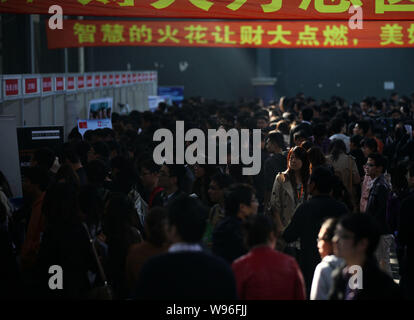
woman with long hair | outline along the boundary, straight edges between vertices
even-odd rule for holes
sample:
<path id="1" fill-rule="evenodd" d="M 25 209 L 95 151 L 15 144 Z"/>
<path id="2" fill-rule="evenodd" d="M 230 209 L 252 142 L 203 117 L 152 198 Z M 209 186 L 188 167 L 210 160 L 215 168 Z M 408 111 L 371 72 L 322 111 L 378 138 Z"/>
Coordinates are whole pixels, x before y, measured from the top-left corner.
<path id="1" fill-rule="evenodd" d="M 279 230 L 279 235 L 284 231 L 289 224 L 298 205 L 302 203 L 307 199 L 308 195 L 307 185 L 310 174 L 308 158 L 305 149 L 301 147 L 293 147 L 288 154 L 287 163 L 288 169 L 285 171 L 280 173 L 276 176 L 272 191 L 270 202 L 270 213 L 274 218 Z M 277 248 L 283 251 L 285 244 L 282 239 L 279 239 Z"/>

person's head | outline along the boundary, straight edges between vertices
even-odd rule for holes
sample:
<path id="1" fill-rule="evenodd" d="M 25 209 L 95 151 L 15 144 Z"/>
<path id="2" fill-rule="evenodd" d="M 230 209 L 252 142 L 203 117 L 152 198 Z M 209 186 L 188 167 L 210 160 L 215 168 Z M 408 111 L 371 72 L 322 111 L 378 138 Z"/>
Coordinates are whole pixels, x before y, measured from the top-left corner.
<path id="1" fill-rule="evenodd" d="M 345 133 L 346 131 L 346 123 L 344 119 L 340 118 L 334 118 L 331 122 L 330 126 L 330 130 L 332 134 L 336 134 Z"/>
<path id="2" fill-rule="evenodd" d="M 380 154 L 376 153 L 373 153 L 368 156 L 368 159 L 366 163 L 366 169 L 367 175 L 373 179 L 377 177 L 378 177 L 385 172 L 387 165 L 387 161 L 385 157 Z"/>
<path id="3" fill-rule="evenodd" d="M 155 163 L 152 159 L 145 159 L 140 165 L 140 178 L 143 186 L 148 189 L 153 188 L 158 184 L 158 179 L 159 179 L 158 175 L 160 170 L 160 166 Z"/>
<path id="4" fill-rule="evenodd" d="M 312 172 L 309 182 L 309 192 L 313 195 L 318 195 L 322 194 L 326 195 L 330 193 L 332 189 L 333 185 L 333 175 L 329 169 L 322 167 L 316 167 Z"/>
<path id="5" fill-rule="evenodd" d="M 44 147 L 46 148 L 40 148 L 35 151 L 31 160 L 31 166 L 34 167 L 36 166 L 44 168 L 49 171 L 55 160 L 55 154 L 51 149 Z"/>
<path id="6" fill-rule="evenodd" d="M 353 135 L 350 139 L 350 150 L 354 150 L 362 148 L 361 147 L 362 136 L 358 135 Z"/>
<path id="7" fill-rule="evenodd" d="M 167 236 L 166 232 L 168 217 L 168 212 L 166 208 L 160 207 L 153 207 L 148 213 L 145 220 L 145 229 L 146 241 L 155 246 L 159 247 L 163 245 L 167 242 Z"/>
<path id="8" fill-rule="evenodd" d="M 314 144 L 311 141 L 307 140 L 303 141 L 300 145 L 300 147 L 304 148 L 306 150 L 304 151 L 308 151 Z"/>
<path id="9" fill-rule="evenodd" d="M 227 216 L 237 217 L 243 220 L 249 216 L 257 214 L 258 202 L 254 190 L 250 185 L 246 184 L 234 184 L 228 188 L 228 189 L 225 193 L 225 211 Z"/>
<path id="10" fill-rule="evenodd" d="M 373 138 L 366 138 L 361 141 L 362 150 L 364 154 L 365 157 L 369 157 L 367 156 L 372 153 L 376 153 L 379 151 L 377 150 L 378 146 L 376 140 Z"/>
<path id="11" fill-rule="evenodd" d="M 318 235 L 317 244 L 318 250 L 320 255 L 322 259 L 325 257 L 334 253 L 333 246 L 333 242 L 332 242 L 335 232 L 338 220 L 335 218 L 329 218 L 324 221 L 324 222 L 321 227 Z"/>
<path id="12" fill-rule="evenodd" d="M 295 147 L 289 150 L 287 161 L 288 163 L 288 167 L 289 171 L 298 171 L 301 173 L 302 179 L 307 179 L 309 176 L 309 162 L 306 151 L 301 147 Z M 306 180 L 302 180 L 306 182 L 308 181 Z"/>
<path id="13" fill-rule="evenodd" d="M 49 177 L 48 172 L 45 168 L 41 167 L 27 167 L 24 171 L 24 178 L 22 187 L 24 196 L 29 198 L 29 199 L 33 200 L 37 197 L 43 192 L 45 192 L 49 184 Z"/>
<path id="14" fill-rule="evenodd" d="M 78 187 L 71 183 L 59 183 L 59 182 L 52 185 L 47 191 L 44 198 L 42 208 L 42 212 L 46 219 L 48 225 L 54 225 L 58 224 L 63 225 L 78 223 L 82 221 L 81 211 L 79 206 L 78 195 Z"/>
<path id="15" fill-rule="evenodd" d="M 355 264 L 354 262 L 363 260 L 374 257 L 374 255 L 378 245 L 380 237 L 380 230 L 377 221 L 370 215 L 358 213 L 360 214 L 354 214 L 346 215 L 340 219 L 337 225 L 333 239 L 334 249 L 335 255 L 345 260 L 348 266 Z"/>
<path id="16" fill-rule="evenodd" d="M 100 160 L 93 160 L 87 164 L 85 168 L 88 181 L 91 184 L 99 186 L 103 185 L 104 181 L 107 176 L 108 172 L 106 165 Z"/>
<path id="17" fill-rule="evenodd" d="M 59 183 L 69 183 L 79 187 L 80 184 L 79 177 L 70 164 L 63 164 L 59 169 L 56 174 L 55 180 Z"/>
<path id="18" fill-rule="evenodd" d="M 299 131 L 294 133 L 293 137 L 295 146 L 299 146 L 298 147 L 307 139 L 307 136 L 303 130 L 299 130 Z"/>
<path id="19" fill-rule="evenodd" d="M 80 158 L 73 144 L 65 144 L 64 147 L 63 153 L 63 157 L 64 163 L 66 163 L 72 165 L 72 166 L 77 165 L 81 163 Z"/>
<path id="20" fill-rule="evenodd" d="M 307 107 L 300 111 L 300 117 L 302 120 L 310 122 L 312 120 L 313 116 L 313 109 Z"/>
<path id="21" fill-rule="evenodd" d="M 99 159 L 105 161 L 109 159 L 110 152 L 109 148 L 105 142 L 99 141 L 92 144 L 91 148 L 88 153 L 88 162 Z"/>
<path id="22" fill-rule="evenodd" d="M 200 242 L 205 231 L 206 226 L 207 214 L 208 214 L 206 209 L 199 200 L 186 195 L 181 195 L 171 203 L 168 214 L 167 239 L 172 243 L 182 242 L 191 243 L 196 243 Z"/>
<path id="23" fill-rule="evenodd" d="M 398 194 L 405 191 L 409 187 L 408 182 L 407 176 L 408 170 L 407 165 L 404 163 L 398 163 L 397 166 L 391 169 L 391 183 L 393 191 L 394 191 Z"/>
<path id="24" fill-rule="evenodd" d="M 285 150 L 285 146 L 283 134 L 281 132 L 275 131 L 271 131 L 268 135 L 266 143 L 266 147 L 268 152 L 273 153 L 277 153 L 281 151 Z"/>
<path id="25" fill-rule="evenodd" d="M 212 177 L 209 185 L 208 194 L 211 201 L 211 202 L 216 203 L 223 203 L 224 201 L 224 191 L 231 185 L 233 181 L 231 177 L 228 175 L 219 171 L 214 175 Z"/>
<path id="26" fill-rule="evenodd" d="M 246 244 L 248 248 L 265 245 L 269 246 L 274 250 L 276 243 L 277 228 L 274 219 L 268 216 L 261 214 L 257 214 L 259 215 L 252 216 L 247 219 L 244 224 L 244 228 L 246 232 Z"/>
<path id="27" fill-rule="evenodd" d="M 318 167 L 326 164 L 326 158 L 322 151 L 320 147 L 316 146 L 314 146 L 307 150 L 308 159 L 310 163 L 310 167 L 312 171 L 316 168 Z"/>
<path id="28" fill-rule="evenodd" d="M 170 190 L 181 189 L 183 180 L 184 180 L 186 174 L 184 165 L 170 164 L 163 164 L 159 172 L 159 178 L 158 185 L 166 189 L 166 190 Z"/>
<path id="29" fill-rule="evenodd" d="M 368 132 L 369 132 L 370 128 L 370 124 L 368 121 L 362 120 L 357 122 L 353 129 L 353 134 L 355 135 L 359 135 L 365 137 Z"/>
<path id="30" fill-rule="evenodd" d="M 332 158 L 333 161 L 337 161 L 339 157 L 342 153 L 346 153 L 346 146 L 342 139 L 335 139 L 330 143 L 329 148 L 329 153 L 331 154 Z"/>
<path id="31" fill-rule="evenodd" d="M 263 115 L 260 115 L 256 117 L 256 127 L 260 129 L 264 129 L 267 128 L 268 124 L 268 119 L 267 117 Z"/>
<path id="32" fill-rule="evenodd" d="M 290 130 L 288 122 L 285 120 L 281 120 L 277 122 L 276 126 L 276 130 L 281 132 L 284 135 L 289 135 L 289 130 Z"/>

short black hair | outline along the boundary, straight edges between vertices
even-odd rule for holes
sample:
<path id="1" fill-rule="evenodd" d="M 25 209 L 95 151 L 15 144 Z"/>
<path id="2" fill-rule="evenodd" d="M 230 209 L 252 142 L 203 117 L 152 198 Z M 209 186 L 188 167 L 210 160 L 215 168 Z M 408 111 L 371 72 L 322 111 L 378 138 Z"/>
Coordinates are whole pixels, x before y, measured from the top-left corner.
<path id="1" fill-rule="evenodd" d="M 284 138 L 282 133 L 277 131 L 271 131 L 270 133 L 269 131 L 268 137 L 269 141 L 277 145 L 280 149 L 285 150 L 286 147 L 285 146 Z"/>
<path id="2" fill-rule="evenodd" d="M 186 168 L 184 165 L 178 164 L 163 164 L 169 169 L 169 173 L 170 177 L 177 177 L 177 185 L 179 189 L 182 189 L 183 187 L 184 182 L 186 173 Z"/>
<path id="3" fill-rule="evenodd" d="M 166 225 L 168 217 L 168 212 L 166 208 L 160 207 L 153 207 L 148 213 L 145 219 L 145 231 L 146 241 L 158 247 L 163 245 L 167 241 L 164 225 Z"/>
<path id="4" fill-rule="evenodd" d="M 363 137 L 359 135 L 354 135 L 350 138 L 350 142 L 355 145 L 356 148 L 360 148 L 361 146 L 361 142 L 363 139 Z"/>
<path id="5" fill-rule="evenodd" d="M 338 222 L 338 218 L 326 218 L 323 222 L 321 228 L 325 228 L 325 234 L 323 238 L 323 240 L 331 242 L 335 234 L 335 230 Z"/>
<path id="6" fill-rule="evenodd" d="M 156 164 L 153 160 L 154 159 L 145 159 L 141 162 L 140 167 L 140 169 L 143 170 L 144 168 L 148 170 L 151 173 L 158 173 L 160 169 L 160 165 Z"/>
<path id="7" fill-rule="evenodd" d="M 307 121 L 311 121 L 313 117 L 313 109 L 309 107 L 304 108 L 301 112 L 302 112 L 302 116 L 303 120 Z"/>
<path id="8" fill-rule="evenodd" d="M 225 196 L 225 211 L 227 216 L 231 216 L 236 217 L 239 211 L 240 204 L 244 204 L 250 207 L 252 198 L 255 193 L 253 187 L 247 184 L 232 184 L 229 188 L 225 193 L 224 198 Z"/>
<path id="9" fill-rule="evenodd" d="M 324 167 L 318 167 L 313 170 L 311 175 L 310 178 L 310 182 L 314 182 L 315 184 L 316 189 L 320 192 L 325 194 L 330 192 L 332 190 L 333 186 L 333 176 L 332 172 L 328 169 Z"/>
<path id="10" fill-rule="evenodd" d="M 48 172 L 44 167 L 36 166 L 34 167 L 27 167 L 23 169 L 24 178 L 29 180 L 32 184 L 38 185 L 40 190 L 45 192 L 50 182 L 50 180 Z"/>
<path id="11" fill-rule="evenodd" d="M 330 129 L 333 134 L 340 133 L 342 129 L 345 125 L 346 123 L 344 119 L 336 117 L 332 120 L 330 125 Z"/>
<path id="12" fill-rule="evenodd" d="M 246 221 L 243 225 L 246 232 L 246 243 L 249 248 L 251 248 L 258 245 L 262 245 L 267 243 L 269 239 L 272 232 L 276 237 L 277 229 L 275 221 L 271 217 L 261 214 L 252 216 L 248 217 Z"/>
<path id="13" fill-rule="evenodd" d="M 208 214 L 206 209 L 199 200 L 184 194 L 180 196 L 171 203 L 169 207 L 168 222 L 170 226 L 175 226 L 179 235 L 185 243 L 196 243 L 200 242 L 204 234 L 206 226 L 207 214 Z"/>
<path id="14" fill-rule="evenodd" d="M 94 184 L 99 184 L 99 185 L 103 184 L 108 172 L 107 168 L 104 162 L 100 160 L 94 160 L 90 162 L 85 166 L 86 173 L 89 183 Z"/>
<path id="15" fill-rule="evenodd" d="M 79 162 L 80 162 L 80 158 L 73 144 L 65 143 L 64 145 L 63 156 L 64 160 L 68 160 L 70 163 L 75 164 Z"/>
<path id="16" fill-rule="evenodd" d="M 366 134 L 369 130 L 371 127 L 371 125 L 369 121 L 363 120 L 361 120 L 357 122 L 359 128 L 363 131 L 363 135 L 367 135 Z"/>
<path id="17" fill-rule="evenodd" d="M 103 158 L 108 159 L 110 154 L 110 150 L 108 146 L 105 142 L 99 141 L 92 144 L 92 148 L 94 149 L 95 153 L 102 157 Z"/>
<path id="18" fill-rule="evenodd" d="M 369 154 L 368 158 L 370 158 L 374 160 L 376 166 L 379 167 L 379 166 L 383 168 L 382 172 L 386 172 L 385 171 L 387 167 L 387 160 L 385 157 L 378 153 L 373 153 Z"/>
<path id="19" fill-rule="evenodd" d="M 354 235 L 354 246 L 363 239 L 367 239 L 369 243 L 367 248 L 366 255 L 369 257 L 373 257 L 376 250 L 380 239 L 380 228 L 377 221 L 372 216 L 367 214 L 357 213 L 343 216 L 338 222 L 338 226 L 341 226 L 348 231 L 352 232 Z"/>
<path id="20" fill-rule="evenodd" d="M 366 147 L 375 152 L 377 152 L 378 148 L 378 145 L 375 139 L 373 138 L 366 138 L 361 141 L 361 145 L 362 147 Z"/>
<path id="21" fill-rule="evenodd" d="M 224 189 L 230 187 L 228 186 L 232 185 L 233 181 L 232 177 L 230 175 L 223 173 L 220 170 L 211 177 L 211 181 L 214 181 L 218 185 L 220 189 Z"/>

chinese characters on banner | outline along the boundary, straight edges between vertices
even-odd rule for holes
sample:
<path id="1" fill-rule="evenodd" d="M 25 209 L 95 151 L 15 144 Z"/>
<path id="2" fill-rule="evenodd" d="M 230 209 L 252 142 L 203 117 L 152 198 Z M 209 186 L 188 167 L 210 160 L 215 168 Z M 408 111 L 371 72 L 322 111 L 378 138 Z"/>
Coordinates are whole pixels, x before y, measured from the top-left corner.
<path id="1" fill-rule="evenodd" d="M 331 21 L 323 21 L 303 22 L 299 21 L 287 22 L 267 22 L 247 21 L 243 22 L 165 21 L 90 21 L 66 20 L 64 30 L 51 30 L 47 28 L 49 49 L 89 46 L 182 46 L 205 47 L 250 47 L 273 48 L 377 48 L 400 47 L 414 47 L 414 21 L 368 21 L 364 23 L 364 30 L 350 29 L 347 22 Z M 89 33 L 94 30 L 87 38 L 84 33 Z M 122 78 L 122 83 L 126 83 L 126 79 Z M 116 84 L 120 82 L 117 75 Z"/>
<path id="2" fill-rule="evenodd" d="M 164 18 L 196 18 L 233 19 L 298 20 L 348 20 L 351 15 L 347 12 L 351 6 L 361 6 L 364 11 L 364 20 L 414 20 L 414 4 L 412 0 L 235 0 L 221 1 L 199 0 L 0 0 L 0 12 L 48 14 L 48 8 L 53 5 L 60 5 L 65 15 L 96 16 L 118 16 Z M 109 42 L 119 40 L 120 33 L 114 24 L 105 39 Z M 93 28 L 84 35 L 83 40 L 91 40 Z"/>

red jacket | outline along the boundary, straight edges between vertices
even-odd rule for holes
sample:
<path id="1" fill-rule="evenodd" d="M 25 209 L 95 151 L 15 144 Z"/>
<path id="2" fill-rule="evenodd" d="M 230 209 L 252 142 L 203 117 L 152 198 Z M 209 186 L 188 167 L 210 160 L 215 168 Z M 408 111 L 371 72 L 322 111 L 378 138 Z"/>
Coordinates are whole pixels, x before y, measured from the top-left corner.
<path id="1" fill-rule="evenodd" d="M 287 255 L 272 249 L 267 246 L 261 246 L 252 249 L 251 251 L 233 262 L 232 267 L 236 279 L 239 298 L 243 300 L 303 300 L 306 298 L 304 281 L 303 276 L 295 259 Z"/>

